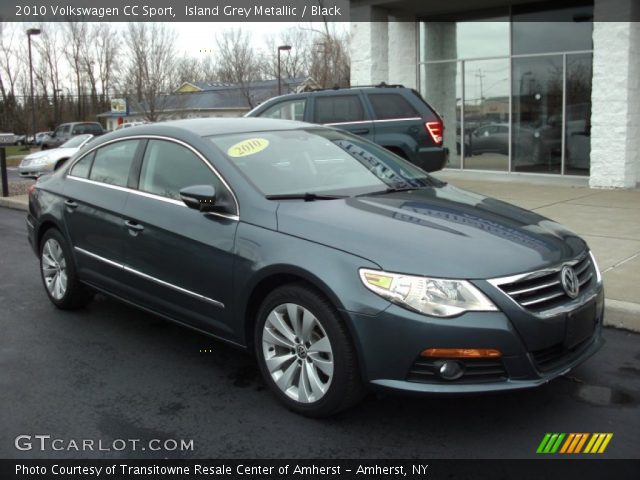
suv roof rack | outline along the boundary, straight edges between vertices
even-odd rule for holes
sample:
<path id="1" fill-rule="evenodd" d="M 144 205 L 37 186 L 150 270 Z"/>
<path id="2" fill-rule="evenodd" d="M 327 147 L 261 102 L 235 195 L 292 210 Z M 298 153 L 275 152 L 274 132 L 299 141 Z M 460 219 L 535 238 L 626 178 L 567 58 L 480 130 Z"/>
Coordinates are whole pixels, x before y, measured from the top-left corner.
<path id="1" fill-rule="evenodd" d="M 360 88 L 405 88 L 405 86 L 401 84 L 386 84 L 385 82 L 381 82 L 381 83 L 373 85 L 356 85 L 344 87 L 341 87 L 337 84 L 332 87 L 321 88 L 311 89 L 311 92 L 323 91 L 332 90 L 338 90 Z"/>

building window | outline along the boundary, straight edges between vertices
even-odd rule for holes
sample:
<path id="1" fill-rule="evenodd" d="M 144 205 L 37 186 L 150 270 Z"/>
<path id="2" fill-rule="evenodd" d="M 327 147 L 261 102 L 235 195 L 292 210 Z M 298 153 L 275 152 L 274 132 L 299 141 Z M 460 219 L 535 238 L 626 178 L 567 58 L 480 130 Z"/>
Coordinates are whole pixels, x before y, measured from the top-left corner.
<path id="1" fill-rule="evenodd" d="M 512 7 L 510 14 L 514 21 L 508 22 L 509 15 L 502 18 L 476 15 L 473 21 L 420 23 L 419 88 L 422 95 L 443 117 L 446 126 L 444 144 L 450 151 L 448 168 L 453 168 L 577 175 L 589 175 L 593 5 L 557 9 L 550 3 Z M 551 16 L 557 21 L 549 22 Z"/>
<path id="2" fill-rule="evenodd" d="M 568 8 L 561 8 L 542 10 L 538 9 L 534 10 L 528 5 L 518 7 L 514 6 L 512 28 L 512 51 L 514 55 L 574 51 L 589 51 L 593 49 L 592 33 L 593 27 L 593 6 L 591 5 Z"/>

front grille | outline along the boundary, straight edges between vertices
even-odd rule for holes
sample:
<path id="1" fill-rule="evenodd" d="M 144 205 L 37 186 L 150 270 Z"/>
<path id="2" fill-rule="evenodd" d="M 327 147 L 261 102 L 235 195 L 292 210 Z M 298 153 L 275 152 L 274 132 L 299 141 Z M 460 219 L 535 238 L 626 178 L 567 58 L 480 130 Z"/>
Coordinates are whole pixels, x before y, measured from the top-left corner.
<path id="1" fill-rule="evenodd" d="M 455 360 L 464 365 L 464 372 L 462 376 L 455 380 L 448 380 L 441 378 L 438 372 L 443 362 L 450 359 L 419 357 L 412 366 L 407 377 L 407 381 L 421 383 L 447 383 L 452 384 L 493 382 L 506 380 L 507 374 L 501 359 L 457 359 Z"/>
<path id="2" fill-rule="evenodd" d="M 540 311 L 547 310 L 565 303 L 570 299 L 561 285 L 560 274 L 562 266 L 557 268 L 527 275 L 520 279 L 509 283 L 497 283 L 498 287 L 524 308 L 534 311 Z M 585 255 L 574 264 L 573 268 L 579 279 L 580 291 L 590 286 L 595 279 L 595 273 L 593 264 L 589 255 Z"/>
<path id="3" fill-rule="evenodd" d="M 592 336 L 569 350 L 560 342 L 544 349 L 538 350 L 531 353 L 537 368 L 542 372 L 552 370 L 570 362 L 583 348 L 593 340 Z"/>

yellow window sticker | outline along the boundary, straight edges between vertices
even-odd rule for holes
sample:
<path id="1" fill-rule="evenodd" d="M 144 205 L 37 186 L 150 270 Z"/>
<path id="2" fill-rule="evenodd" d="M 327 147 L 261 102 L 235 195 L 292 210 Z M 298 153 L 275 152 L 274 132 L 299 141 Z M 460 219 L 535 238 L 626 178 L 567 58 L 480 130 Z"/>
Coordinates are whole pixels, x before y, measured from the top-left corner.
<path id="1" fill-rule="evenodd" d="M 251 139 L 244 140 L 229 147 L 227 151 L 227 154 L 232 157 L 242 157 L 252 155 L 257 153 L 265 149 L 269 146 L 269 140 L 262 138 L 249 138 Z"/>

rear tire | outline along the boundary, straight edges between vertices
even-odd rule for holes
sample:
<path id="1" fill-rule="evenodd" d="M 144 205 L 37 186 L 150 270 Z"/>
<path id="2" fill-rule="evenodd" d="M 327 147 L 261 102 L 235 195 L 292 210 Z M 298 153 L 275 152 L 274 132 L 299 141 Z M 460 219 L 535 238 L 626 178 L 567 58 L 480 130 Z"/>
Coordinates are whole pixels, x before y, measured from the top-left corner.
<path id="1" fill-rule="evenodd" d="M 356 354 L 346 327 L 334 307 L 326 298 L 304 284 L 289 284 L 276 289 L 265 298 L 258 312 L 254 340 L 259 367 L 266 382 L 277 397 L 292 411 L 311 417 L 328 417 L 352 406 L 361 400 L 366 391 L 360 375 Z"/>
<path id="2" fill-rule="evenodd" d="M 71 250 L 62 234 L 53 227 L 45 232 L 40 243 L 40 269 L 42 281 L 49 300 L 59 309 L 77 309 L 83 307 L 89 303 L 93 297 L 92 292 L 79 282 Z"/>

